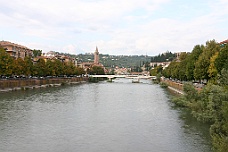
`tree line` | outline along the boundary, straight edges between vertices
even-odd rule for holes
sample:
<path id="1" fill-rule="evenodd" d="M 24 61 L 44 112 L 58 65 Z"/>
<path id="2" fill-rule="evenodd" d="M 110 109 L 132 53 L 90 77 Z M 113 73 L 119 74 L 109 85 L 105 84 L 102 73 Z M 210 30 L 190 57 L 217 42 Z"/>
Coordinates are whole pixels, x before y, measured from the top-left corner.
<path id="1" fill-rule="evenodd" d="M 196 45 L 193 49 L 191 53 L 181 53 L 179 61 L 175 61 L 171 63 L 169 67 L 163 71 L 164 76 L 167 77 L 171 77 L 179 80 L 183 80 L 187 81 L 192 80 L 208 80 L 216 82 L 217 77 L 221 74 L 222 69 L 228 69 L 228 46 L 226 45 L 222 47 L 214 40 L 210 40 L 212 41 L 207 41 L 205 46 L 203 45 Z"/>
<path id="2" fill-rule="evenodd" d="M 73 63 L 69 62 L 70 63 L 65 63 L 57 59 L 49 60 L 48 59 L 45 63 L 45 60 L 41 58 L 34 64 L 33 59 L 30 57 L 26 57 L 23 59 L 19 58 L 15 59 L 8 54 L 1 46 L 0 49 L 0 75 L 5 76 L 12 76 L 14 75 L 19 76 L 23 75 L 24 76 L 55 76 L 68 75 L 66 76 L 73 75 L 80 75 L 85 73 L 85 72 L 82 68 L 76 67 Z"/>
<path id="3" fill-rule="evenodd" d="M 162 62 L 173 61 L 176 57 L 175 53 L 173 53 L 168 51 L 165 53 L 160 54 L 157 56 L 151 57 L 151 62 Z"/>
<path id="4" fill-rule="evenodd" d="M 228 148 L 228 45 L 221 45 L 213 40 L 206 42 L 206 45 L 196 45 L 193 49 L 191 53 L 182 53 L 179 59 L 171 62 L 169 66 L 165 69 L 162 69 L 162 67 L 157 67 L 150 72 L 159 73 L 165 77 L 184 81 L 201 80 L 207 80 L 207 85 L 203 87 L 201 91 L 197 91 L 194 86 L 190 83 L 184 83 L 184 88 L 185 95 L 180 97 L 174 98 L 172 101 L 178 106 L 185 107 L 190 109 L 193 116 L 198 120 L 210 124 L 210 134 L 214 151 L 225 152 Z"/>
<path id="5" fill-rule="evenodd" d="M 191 53 L 181 53 L 179 59 L 173 60 L 168 67 L 164 69 L 163 70 L 161 66 L 159 66 L 151 70 L 152 75 L 161 73 L 164 77 L 169 78 L 175 79 L 183 81 L 199 80 L 200 81 L 202 80 L 213 81 L 213 83 L 216 83 L 219 76 L 220 76 L 223 69 L 227 70 L 228 68 L 228 45 L 221 45 L 214 40 L 206 41 L 206 45 L 195 45 Z"/>

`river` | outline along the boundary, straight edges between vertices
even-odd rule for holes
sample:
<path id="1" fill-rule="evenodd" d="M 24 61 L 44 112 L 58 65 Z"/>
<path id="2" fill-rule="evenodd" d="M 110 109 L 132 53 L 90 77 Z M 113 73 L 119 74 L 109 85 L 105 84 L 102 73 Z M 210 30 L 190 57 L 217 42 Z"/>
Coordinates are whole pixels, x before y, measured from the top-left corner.
<path id="1" fill-rule="evenodd" d="M 211 146 L 209 134 L 209 126 L 198 122 L 190 116 L 189 112 L 182 109 L 175 108 L 170 101 L 170 93 L 166 90 L 148 80 L 142 80 L 141 83 L 133 83 L 128 79 L 115 79 L 113 83 L 104 82 L 94 83 L 88 83 L 76 85 L 37 89 L 33 90 L 10 92 L 0 94 L 0 151 L 3 152 L 210 152 Z"/>

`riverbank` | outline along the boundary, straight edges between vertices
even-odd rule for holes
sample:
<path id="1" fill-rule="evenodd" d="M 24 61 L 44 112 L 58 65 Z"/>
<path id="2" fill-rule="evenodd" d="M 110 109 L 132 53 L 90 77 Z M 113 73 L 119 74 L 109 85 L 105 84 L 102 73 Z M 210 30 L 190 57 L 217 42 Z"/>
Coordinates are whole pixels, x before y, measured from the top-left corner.
<path id="1" fill-rule="evenodd" d="M 206 85 L 206 86 L 202 88 L 198 88 L 193 85 L 190 83 L 186 83 L 184 86 L 185 93 L 183 96 L 177 97 L 172 99 L 172 102 L 179 107 L 183 107 L 189 109 L 194 117 L 199 121 L 203 123 L 206 123 L 210 125 L 210 129 L 209 130 L 212 142 L 214 152 L 215 151 L 227 151 L 228 144 L 227 141 L 227 137 L 228 129 L 226 125 L 228 124 L 227 117 L 228 106 L 227 101 L 227 96 L 228 92 L 227 89 L 227 85 L 222 85 L 224 84 L 217 85 L 210 83 Z M 170 86 L 173 83 L 169 83 Z M 174 86 L 176 85 L 174 81 Z M 173 91 L 178 91 L 177 89 Z"/>
<path id="2" fill-rule="evenodd" d="M 183 88 L 184 84 L 169 80 L 170 79 L 166 79 L 162 78 L 161 81 L 161 82 L 166 84 L 170 90 L 171 90 L 179 94 L 184 95 L 184 90 L 183 92 L 184 89 Z M 195 89 L 199 92 L 203 89 L 195 86 Z"/>
<path id="3" fill-rule="evenodd" d="M 183 95 L 184 95 L 183 86 L 183 84 L 174 82 L 170 80 L 166 79 L 161 79 L 161 82 L 166 84 L 168 86 L 168 90 L 169 89 L 175 92 L 176 93 Z"/>
<path id="4" fill-rule="evenodd" d="M 49 78 L 25 79 L 10 79 L 0 80 L 0 92 L 5 92 L 21 90 L 35 89 L 40 88 L 51 87 L 55 87 L 67 84 L 72 84 L 83 83 L 88 82 L 88 78 L 86 77 L 72 77 L 68 78 Z"/>

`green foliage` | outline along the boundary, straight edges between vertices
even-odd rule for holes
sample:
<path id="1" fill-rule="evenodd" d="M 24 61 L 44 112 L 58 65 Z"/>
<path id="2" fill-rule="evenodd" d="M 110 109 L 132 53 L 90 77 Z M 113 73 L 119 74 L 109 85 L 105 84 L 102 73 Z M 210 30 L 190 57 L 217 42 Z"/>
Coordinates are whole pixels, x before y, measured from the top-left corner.
<path id="1" fill-rule="evenodd" d="M 34 48 L 33 52 L 33 56 L 36 57 L 41 56 L 42 52 L 42 50 L 35 50 Z"/>
<path id="2" fill-rule="evenodd" d="M 218 55 L 219 52 L 216 52 L 210 59 L 210 64 L 208 69 L 208 73 L 210 78 L 215 78 L 217 76 L 218 72 L 215 66 L 215 60 L 217 59 Z"/>
<path id="3" fill-rule="evenodd" d="M 179 97 L 175 97 L 171 99 L 173 100 L 171 100 L 176 106 L 181 107 L 187 107 L 188 102 L 187 102 L 185 97 L 183 96 Z"/>
<path id="4" fill-rule="evenodd" d="M 25 57 L 24 61 L 25 65 L 24 67 L 25 71 L 24 75 L 28 76 L 32 75 L 34 69 L 33 68 L 33 62 L 31 58 L 29 57 Z"/>
<path id="5" fill-rule="evenodd" d="M 210 135 L 211 133 L 212 140 L 214 151 L 225 152 L 227 151 L 228 147 L 228 100 L 224 101 L 223 100 L 221 108 L 220 117 L 219 119 L 216 119 L 215 123 L 211 126 L 210 131 Z"/>
<path id="6" fill-rule="evenodd" d="M 151 57 L 151 62 L 162 62 L 173 61 L 171 60 L 175 59 L 176 55 L 173 53 L 167 51 L 167 52 L 163 54 L 159 54 L 158 56 Z"/>
<path id="7" fill-rule="evenodd" d="M 168 86 L 166 83 L 162 82 L 159 83 L 162 88 L 167 88 Z"/>
<path id="8" fill-rule="evenodd" d="M 222 86 L 227 87 L 228 85 L 228 69 L 224 69 L 226 68 L 222 69 L 221 74 L 220 76 L 219 74 L 219 84 Z"/>
<path id="9" fill-rule="evenodd" d="M 0 47 L 0 75 L 5 75 L 7 76 L 12 75 L 13 69 L 13 58 L 11 57 L 10 56 L 4 49 Z"/>
<path id="10" fill-rule="evenodd" d="M 34 75 L 41 76 L 46 76 L 47 74 L 45 60 L 41 58 L 42 59 L 39 59 L 37 63 L 36 63 L 34 67 L 35 71 L 34 70 Z"/>
<path id="11" fill-rule="evenodd" d="M 16 75 L 21 76 L 19 75 L 24 75 L 26 68 L 25 69 L 26 64 L 25 66 L 25 61 L 23 59 L 19 58 L 18 57 L 15 61 L 14 59 L 14 65 L 13 74 Z"/>
<path id="12" fill-rule="evenodd" d="M 31 57 L 25 57 L 24 60 L 20 58 L 15 59 L 8 54 L 4 49 L 0 47 L 0 75 L 4 75 L 8 76 L 15 75 L 22 76 L 20 75 L 31 76 L 51 76 L 70 75 L 78 75 L 85 74 L 85 71 L 81 68 L 77 67 L 70 62 L 66 64 L 61 61 L 57 59 L 51 60 L 47 60 L 45 63 L 45 60 L 41 58 L 35 63 L 33 63 L 33 61 Z M 41 53 L 41 52 L 42 51 L 38 50 L 37 51 Z M 98 71 L 101 72 L 103 71 Z"/>
<path id="13" fill-rule="evenodd" d="M 228 45 L 225 45 L 224 48 L 223 46 L 219 52 L 218 56 L 215 60 L 215 66 L 218 71 L 218 73 L 221 73 L 222 69 L 224 68 L 228 70 Z"/>
<path id="14" fill-rule="evenodd" d="M 52 62 L 54 62 L 53 66 L 54 72 L 53 74 L 57 76 L 62 75 L 64 75 L 64 69 L 63 64 L 60 60 L 56 59 L 54 59 L 54 61 Z"/>
<path id="15" fill-rule="evenodd" d="M 198 93 L 194 86 L 190 83 L 185 83 L 183 87 L 183 91 L 185 92 L 185 97 L 187 101 L 191 102 L 193 100 L 197 100 L 198 96 Z"/>
<path id="16" fill-rule="evenodd" d="M 222 101 L 225 97 L 224 90 L 223 88 L 217 85 L 212 85 L 208 84 L 200 93 L 199 96 L 199 100 L 197 101 L 198 105 L 199 106 L 197 110 L 195 110 L 195 115 L 197 118 L 199 120 L 207 122 L 211 122 L 214 123 L 219 114 L 217 113 L 219 113 L 221 109 L 221 105 Z"/>
<path id="17" fill-rule="evenodd" d="M 152 76 L 156 76 L 156 75 L 161 73 L 163 69 L 161 65 L 160 65 L 156 67 L 155 68 L 150 70 L 150 75 Z"/>
<path id="18" fill-rule="evenodd" d="M 176 60 L 172 61 L 168 67 L 162 71 L 163 76 L 170 78 L 177 79 L 183 81 L 200 80 L 198 81 L 205 80 L 209 80 L 215 84 L 217 83 L 217 74 L 221 72 L 221 68 L 219 72 L 218 67 L 224 67 L 228 67 L 227 46 L 220 48 L 219 44 L 214 40 L 212 40 L 206 42 L 206 46 L 202 45 L 196 45 L 193 49 L 191 53 L 181 53 L 180 57 L 178 61 Z"/>
<path id="19" fill-rule="evenodd" d="M 207 41 L 206 44 L 205 48 L 204 48 L 202 53 L 199 58 L 196 62 L 195 64 L 194 75 L 195 79 L 199 80 L 203 80 L 204 79 L 208 80 L 210 77 L 208 73 L 209 68 L 210 64 L 210 60 L 213 55 L 217 52 L 219 52 L 220 48 L 220 46 L 214 41 L 216 40 L 210 40 L 212 41 Z"/>
<path id="20" fill-rule="evenodd" d="M 198 59 L 197 62 L 195 64 L 194 74 L 194 78 L 197 80 L 200 80 L 207 79 L 208 81 L 209 77 L 207 73 L 210 62 L 208 58 L 207 58 L 203 55 L 199 57 L 199 61 Z"/>
<path id="21" fill-rule="evenodd" d="M 183 80 L 187 80 L 186 71 L 186 67 L 188 60 L 187 60 L 189 55 L 186 53 L 181 53 L 180 57 L 180 61 L 181 61 L 179 64 L 179 68 L 178 72 L 179 70 L 178 75 L 178 79 L 182 81 Z"/>
<path id="22" fill-rule="evenodd" d="M 76 67 L 75 71 L 75 75 L 80 75 L 85 74 L 85 72 L 83 68 L 77 67 Z"/>
<path id="23" fill-rule="evenodd" d="M 117 66 L 120 67 L 131 68 L 135 70 L 136 71 L 141 69 L 140 67 L 143 65 L 143 61 L 145 63 L 150 61 L 151 57 L 152 56 L 142 55 L 113 55 L 103 54 L 99 54 L 99 62 L 105 66 L 103 67 L 109 68 L 113 68 Z M 80 62 L 86 62 L 91 61 L 91 63 L 94 59 L 94 55 L 92 53 L 89 53 L 85 54 L 80 54 L 75 56 L 80 64 Z M 137 68 L 138 66 L 139 68 Z"/>
<path id="24" fill-rule="evenodd" d="M 87 73 L 93 75 L 101 75 L 105 74 L 104 69 L 102 67 L 98 66 L 94 66 L 88 70 Z"/>
<path id="25" fill-rule="evenodd" d="M 228 145 L 228 89 L 224 86 L 226 85 L 218 86 L 220 85 L 209 84 L 205 87 L 203 89 L 201 92 L 197 92 L 194 87 L 190 84 L 186 84 L 185 83 L 184 88 L 185 95 L 180 97 L 175 98 L 172 100 L 177 106 L 190 108 L 192 111 L 193 116 L 197 118 L 197 120 L 204 122 L 210 123 L 211 125 L 210 130 L 210 134 L 212 138 L 212 143 L 215 151 L 219 151 L 223 152 L 227 151 Z M 227 75 L 227 71 L 225 71 L 226 73 Z"/>
<path id="26" fill-rule="evenodd" d="M 194 75 L 195 63 L 198 59 L 200 55 L 203 51 L 204 47 L 203 45 L 196 45 L 193 49 L 191 53 L 187 56 L 186 61 L 187 62 L 186 67 L 186 72 L 187 80 L 194 80 Z"/>

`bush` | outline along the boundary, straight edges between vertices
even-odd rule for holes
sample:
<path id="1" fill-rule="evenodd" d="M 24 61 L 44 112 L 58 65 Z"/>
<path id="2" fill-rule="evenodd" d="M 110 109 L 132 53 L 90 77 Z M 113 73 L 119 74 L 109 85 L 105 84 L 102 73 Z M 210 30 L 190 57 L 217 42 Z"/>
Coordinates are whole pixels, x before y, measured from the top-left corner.
<path id="1" fill-rule="evenodd" d="M 162 88 L 167 88 L 168 86 L 165 82 L 161 82 L 160 85 Z"/>
<path id="2" fill-rule="evenodd" d="M 187 107 L 187 102 L 185 97 L 183 96 L 179 97 L 176 97 L 172 98 L 171 102 L 172 100 L 173 104 L 174 102 L 176 106 L 181 107 Z"/>

